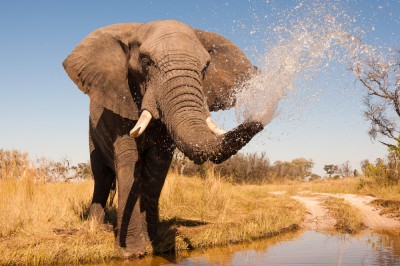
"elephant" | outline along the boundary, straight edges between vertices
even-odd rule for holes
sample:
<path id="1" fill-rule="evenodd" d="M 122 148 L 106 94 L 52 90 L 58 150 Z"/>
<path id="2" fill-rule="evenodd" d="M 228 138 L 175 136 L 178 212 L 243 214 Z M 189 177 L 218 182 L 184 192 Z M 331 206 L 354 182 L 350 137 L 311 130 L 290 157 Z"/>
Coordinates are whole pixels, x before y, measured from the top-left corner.
<path id="1" fill-rule="evenodd" d="M 115 232 L 115 247 L 126 258 L 143 256 L 161 239 L 157 236 L 158 212 L 158 200 L 171 163 L 174 150 L 176 147 L 197 164 L 201 164 L 208 160 L 218 164 L 235 154 L 263 129 L 263 125 L 256 121 L 246 121 L 230 131 L 223 132 L 210 117 L 210 112 L 230 108 L 235 105 L 234 88 L 239 84 L 247 80 L 256 70 L 244 53 L 228 39 L 215 33 L 193 28 L 186 24 L 175 20 L 165 20 L 145 23 L 134 23 L 114 24 L 100 28 L 92 32 L 79 43 L 63 62 L 63 66 L 70 78 L 82 92 L 89 95 L 90 101 L 89 134 L 90 159 L 94 180 L 94 190 L 89 213 L 90 218 L 100 221 L 104 218 L 104 209 L 114 180 L 116 179 L 118 195 L 117 222 Z"/>

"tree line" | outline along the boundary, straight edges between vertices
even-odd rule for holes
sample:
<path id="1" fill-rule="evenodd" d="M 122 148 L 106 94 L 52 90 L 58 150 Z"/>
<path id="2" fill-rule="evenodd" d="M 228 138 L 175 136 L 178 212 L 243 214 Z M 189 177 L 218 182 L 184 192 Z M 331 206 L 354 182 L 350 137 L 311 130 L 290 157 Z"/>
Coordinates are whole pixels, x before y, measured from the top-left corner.
<path id="1" fill-rule="evenodd" d="M 271 163 L 265 153 L 257 154 L 245 154 L 239 153 L 231 157 L 231 158 L 220 164 L 214 164 L 207 162 L 202 165 L 197 165 L 184 156 L 180 151 L 176 151 L 174 155 L 171 167 L 171 170 L 182 175 L 189 176 L 200 176 L 204 177 L 210 174 L 215 175 L 235 183 L 268 183 L 282 180 L 303 181 L 306 177 L 317 176 L 311 172 L 314 165 L 314 161 L 304 158 L 298 158 L 291 161 L 278 161 Z"/>
<path id="2" fill-rule="evenodd" d="M 196 165 L 186 157 L 178 149 L 174 154 L 170 170 L 181 175 L 205 177 L 209 175 L 213 175 L 234 183 L 251 183 L 255 184 L 281 182 L 284 181 L 310 181 L 322 179 L 319 175 L 312 173 L 314 163 L 311 159 L 297 158 L 290 161 L 277 161 L 272 164 L 265 153 L 259 154 L 245 154 L 239 153 L 221 164 L 214 164 L 208 161 L 202 165 Z M 44 158 L 39 158 L 35 160 L 31 161 L 28 154 L 15 150 L 6 150 L 0 149 L 0 179 L 7 178 L 15 178 L 20 179 L 28 176 L 37 181 L 46 182 L 66 182 L 93 178 L 92 175 L 91 167 L 89 162 L 72 165 L 68 159 L 64 158 L 59 161 L 55 161 Z M 397 160 L 399 154 L 393 149 L 386 158 L 377 158 L 374 163 L 364 159 L 360 164 L 362 172 L 361 174 L 352 168 L 348 160 L 339 165 L 328 164 L 323 167 L 327 174 L 326 178 L 336 179 L 354 176 L 354 177 L 363 176 L 368 177 L 381 185 L 393 185 L 400 184 L 399 172 L 400 170 Z"/>
<path id="3" fill-rule="evenodd" d="M 76 165 L 71 165 L 70 160 L 66 158 L 64 158 L 59 161 L 55 161 L 44 158 L 38 158 L 32 161 L 27 153 L 16 150 L 8 150 L 0 149 L 0 179 L 9 178 L 15 178 L 20 179 L 28 176 L 37 181 L 50 182 L 54 181 L 61 182 L 66 182 L 79 179 L 87 179 L 92 177 L 90 163 L 79 163 Z"/>

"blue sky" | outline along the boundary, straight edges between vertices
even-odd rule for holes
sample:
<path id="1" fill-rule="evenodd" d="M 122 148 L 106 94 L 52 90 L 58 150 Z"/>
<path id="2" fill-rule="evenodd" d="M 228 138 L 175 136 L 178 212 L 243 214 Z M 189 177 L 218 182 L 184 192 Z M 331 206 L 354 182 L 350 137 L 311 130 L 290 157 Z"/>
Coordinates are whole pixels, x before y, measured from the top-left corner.
<path id="1" fill-rule="evenodd" d="M 63 70 L 61 62 L 83 38 L 93 30 L 106 25 L 124 22 L 144 22 L 163 19 L 178 19 L 194 27 L 217 32 L 229 38 L 245 51 L 254 64 L 260 64 L 268 37 L 263 28 L 280 25 L 283 15 L 297 6 L 303 1 L 139 1 L 69 1 L 3 1 L 0 10 L 0 32 L 2 37 L 0 44 L 0 148 L 28 151 L 33 159 L 44 156 L 56 160 L 66 156 L 76 162 L 87 161 L 89 157 L 88 146 L 88 113 L 89 99 L 78 90 Z M 355 79 L 343 66 L 339 75 L 319 74 L 311 84 L 320 92 L 317 101 L 289 101 L 284 104 L 283 115 L 279 116 L 245 147 L 244 152 L 265 152 L 272 162 L 278 160 L 291 160 L 300 156 L 316 161 L 315 173 L 323 174 L 323 164 L 338 164 L 348 160 L 358 169 L 360 160 L 385 156 L 387 150 L 381 144 L 371 141 L 367 133 L 369 124 L 363 119 L 362 90 L 354 83 Z M 354 27 L 365 28 L 366 32 L 363 41 L 372 45 L 400 47 L 400 1 L 345 1 L 338 4 L 350 14 L 358 16 Z M 236 122 L 232 111 L 214 115 L 225 127 L 230 127 Z M 256 34 L 249 33 L 254 29 L 258 29 Z"/>

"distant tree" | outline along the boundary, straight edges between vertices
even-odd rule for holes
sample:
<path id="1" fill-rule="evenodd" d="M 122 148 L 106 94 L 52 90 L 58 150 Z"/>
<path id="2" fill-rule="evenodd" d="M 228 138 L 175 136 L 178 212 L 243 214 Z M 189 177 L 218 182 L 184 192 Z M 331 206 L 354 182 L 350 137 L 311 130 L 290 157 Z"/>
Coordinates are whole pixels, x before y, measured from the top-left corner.
<path id="1" fill-rule="evenodd" d="M 311 171 L 314 166 L 314 162 L 311 160 L 310 160 L 303 158 L 298 158 L 293 160 L 292 161 L 291 163 L 294 168 L 295 168 L 295 172 L 294 175 L 299 177 L 302 180 L 304 180 L 304 178 L 310 175 L 311 175 Z"/>
<path id="2" fill-rule="evenodd" d="M 273 166 L 272 172 L 273 172 L 275 177 L 279 179 L 298 180 L 298 181 L 303 180 L 307 177 L 311 175 L 311 171 L 314 165 L 314 161 L 303 158 L 295 158 L 297 159 L 293 159 L 291 162 L 283 161 L 276 161 Z"/>
<path id="3" fill-rule="evenodd" d="M 358 173 L 357 169 L 354 169 L 353 173 L 354 177 L 358 177 L 359 175 L 359 171 Z"/>
<path id="4" fill-rule="evenodd" d="M 322 177 L 316 174 L 311 174 L 309 181 L 320 180 L 321 178 Z"/>
<path id="5" fill-rule="evenodd" d="M 388 158 L 389 162 L 388 166 L 390 170 L 390 175 L 395 177 L 400 183 L 400 126 L 398 122 L 400 121 L 400 49 L 397 49 L 396 58 L 392 59 L 383 56 L 362 61 L 360 60 L 351 68 L 363 86 L 367 91 L 364 102 L 366 109 L 364 113 L 365 117 L 371 124 L 369 135 L 374 139 L 378 139 L 378 141 L 387 146 L 389 150 L 389 154 Z"/>
<path id="6" fill-rule="evenodd" d="M 364 176 L 372 176 L 374 167 L 375 166 L 371 163 L 370 163 L 368 159 L 364 159 L 366 160 L 361 161 L 360 166 L 361 164 L 361 170 Z"/>
<path id="7" fill-rule="evenodd" d="M 341 164 L 338 168 L 338 174 L 344 177 L 348 177 L 352 175 L 353 171 L 352 169 L 349 161 L 345 161 L 345 162 Z"/>
<path id="8" fill-rule="evenodd" d="M 229 159 L 221 164 L 215 165 L 213 163 L 213 171 L 223 177 L 232 179 L 232 181 L 240 183 L 242 182 L 255 183 L 259 183 L 269 181 L 268 179 L 271 167 L 269 160 L 265 153 L 257 154 L 256 153 L 250 154 L 244 154 L 238 153 L 237 155 L 233 156 Z"/>
<path id="9" fill-rule="evenodd" d="M 268 158 L 265 153 L 257 154 L 245 154 L 239 153 L 220 164 L 214 164 L 210 162 L 206 162 L 201 165 L 197 165 L 184 156 L 184 154 L 177 150 L 174 154 L 171 166 L 170 168 L 180 175 L 205 177 L 210 174 L 217 175 L 225 179 L 235 183 L 258 183 L 269 182 L 270 172 L 271 166 Z"/>
<path id="10" fill-rule="evenodd" d="M 370 163 L 368 159 L 361 162 L 361 168 L 364 175 L 371 178 L 379 185 L 395 185 L 400 183 L 400 180 L 398 174 L 399 170 L 398 165 L 394 162 L 392 158 L 389 153 L 389 155 L 386 160 L 381 158 L 376 159 L 375 163 Z"/>
<path id="11" fill-rule="evenodd" d="M 371 59 L 364 61 L 360 61 L 351 68 L 367 92 L 364 103 L 366 107 L 364 114 L 366 119 L 372 123 L 368 134 L 374 139 L 379 139 L 379 142 L 395 150 L 400 148 L 399 144 L 400 138 L 400 126 L 398 122 L 400 119 L 400 48 L 395 59 L 390 60 L 383 57 Z"/>
<path id="12" fill-rule="evenodd" d="M 70 179 L 74 178 L 79 179 L 88 179 L 92 178 L 93 175 L 92 174 L 91 164 L 87 162 L 88 163 L 79 163 L 75 166 L 72 166 L 71 169 L 74 173 L 72 174 Z"/>
<path id="13" fill-rule="evenodd" d="M 65 157 L 59 161 L 55 161 L 44 158 L 40 158 L 36 160 L 35 171 L 36 180 L 40 181 L 49 182 L 68 182 L 75 179 L 88 179 L 92 177 L 92 173 L 90 163 L 78 163 L 75 167 L 70 164 L 71 160 Z"/>
<path id="14" fill-rule="evenodd" d="M 53 162 L 54 161 L 49 161 L 50 176 L 50 181 L 65 181 L 73 178 L 70 173 L 71 168 L 70 167 L 70 159 L 69 159 L 65 157 L 59 161 Z"/>
<path id="15" fill-rule="evenodd" d="M 324 169 L 327 173 L 329 176 L 330 177 L 334 174 L 338 172 L 338 167 L 337 165 L 329 164 L 330 165 L 326 165 L 325 164 Z"/>

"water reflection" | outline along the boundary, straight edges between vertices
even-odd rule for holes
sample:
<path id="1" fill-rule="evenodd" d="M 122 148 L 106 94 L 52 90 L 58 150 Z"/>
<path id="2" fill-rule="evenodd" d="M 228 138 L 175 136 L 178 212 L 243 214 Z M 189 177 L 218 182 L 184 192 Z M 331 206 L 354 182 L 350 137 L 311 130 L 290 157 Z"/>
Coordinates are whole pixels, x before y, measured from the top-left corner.
<path id="1" fill-rule="evenodd" d="M 357 236 L 342 235 L 326 232 L 305 231 L 301 232 L 289 233 L 269 239 L 255 242 L 249 244 L 233 245 L 228 247 L 208 249 L 203 251 L 179 253 L 179 255 L 148 258 L 135 262 L 131 261 L 127 262 L 114 263 L 111 265 L 150 265 L 154 266 L 159 265 L 400 265 L 400 230 L 383 230 L 379 231 L 367 231 Z"/>

